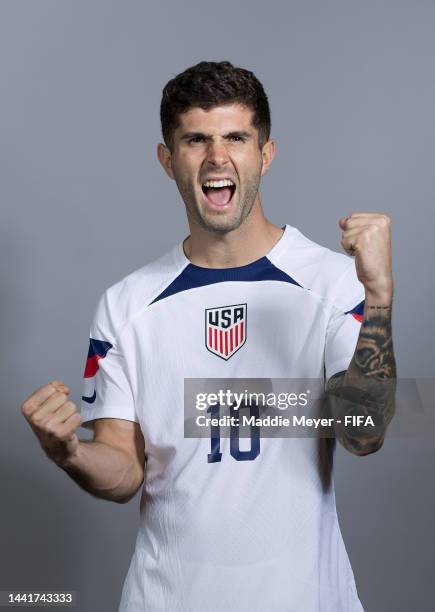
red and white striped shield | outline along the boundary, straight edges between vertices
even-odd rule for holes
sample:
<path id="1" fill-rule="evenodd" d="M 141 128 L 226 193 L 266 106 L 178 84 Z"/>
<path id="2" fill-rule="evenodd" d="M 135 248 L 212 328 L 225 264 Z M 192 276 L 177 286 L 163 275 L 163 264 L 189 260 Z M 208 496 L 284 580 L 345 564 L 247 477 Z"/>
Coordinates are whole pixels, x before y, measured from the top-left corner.
<path id="1" fill-rule="evenodd" d="M 241 348 L 246 341 L 247 323 L 247 304 L 234 305 L 218 307 L 206 309 L 205 314 L 205 341 L 207 349 L 214 354 L 226 360 Z"/>

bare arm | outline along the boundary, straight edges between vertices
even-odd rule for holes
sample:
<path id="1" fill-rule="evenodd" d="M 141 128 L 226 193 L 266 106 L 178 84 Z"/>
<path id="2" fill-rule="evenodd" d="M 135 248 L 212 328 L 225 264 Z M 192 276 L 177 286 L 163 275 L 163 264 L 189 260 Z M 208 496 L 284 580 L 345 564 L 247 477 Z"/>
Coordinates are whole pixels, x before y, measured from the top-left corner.
<path id="1" fill-rule="evenodd" d="M 387 427 L 393 416 L 395 407 L 396 369 L 392 338 L 391 313 L 391 299 L 378 301 L 368 297 L 365 304 L 364 317 L 354 355 L 347 371 L 332 376 L 327 383 L 327 393 L 331 415 L 335 420 L 335 432 L 338 439 L 347 450 L 357 455 L 365 455 L 375 452 L 382 446 Z M 370 416 L 375 423 L 375 427 L 360 425 L 345 427 L 345 416 L 357 416 L 355 415 Z M 336 420 L 342 421 L 339 425 Z"/>
<path id="2" fill-rule="evenodd" d="M 126 503 L 134 496 L 142 484 L 144 477 L 144 443 L 139 424 L 126 420 L 109 418 L 95 420 L 94 441 L 80 441 L 75 454 L 60 464 L 61 468 L 82 488 L 96 497 L 120 503 Z"/>
<path id="3" fill-rule="evenodd" d="M 59 381 L 53 381 L 34 392 L 21 406 L 21 411 L 31 426 L 47 456 L 52 460 L 85 490 L 97 497 L 124 504 L 133 497 L 143 482 L 144 475 L 145 453 L 144 442 L 140 427 L 137 423 L 121 419 L 96 419 L 94 427 L 94 441 L 83 441 L 78 439 L 76 431 L 83 421 L 74 403 L 68 400 L 69 389 Z"/>
<path id="4" fill-rule="evenodd" d="M 355 257 L 355 268 L 359 281 L 364 285 L 365 293 L 364 316 L 355 352 L 347 371 L 331 378 L 327 384 L 326 392 L 329 406 L 333 417 L 342 423 L 335 422 L 336 435 L 345 448 L 356 455 L 366 455 L 376 451 L 382 446 L 387 427 L 394 413 L 395 405 L 396 375 L 396 365 L 393 350 L 391 314 L 394 286 L 392 274 L 391 249 L 391 220 L 387 215 L 378 213 L 352 213 L 349 217 L 340 219 L 339 224 L 342 230 L 342 245 L 348 254 Z M 359 415 L 373 418 L 374 426 L 354 424 L 345 428 L 346 417 Z"/>

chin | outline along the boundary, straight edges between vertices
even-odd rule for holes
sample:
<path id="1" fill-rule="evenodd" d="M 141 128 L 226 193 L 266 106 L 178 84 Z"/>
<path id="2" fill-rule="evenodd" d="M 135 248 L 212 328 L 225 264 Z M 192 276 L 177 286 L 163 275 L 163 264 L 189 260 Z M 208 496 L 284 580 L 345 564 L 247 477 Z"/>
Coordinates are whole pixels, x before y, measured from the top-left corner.
<path id="1" fill-rule="evenodd" d="M 254 200 L 249 207 L 238 202 L 234 202 L 232 209 L 217 211 L 212 211 L 201 202 L 191 200 L 191 204 L 188 208 L 192 217 L 200 227 L 209 232 L 214 233 L 226 233 L 238 229 L 252 211 Z"/>
<path id="2" fill-rule="evenodd" d="M 221 215 L 206 214 L 198 211 L 196 216 L 201 227 L 208 231 L 218 233 L 224 233 L 235 230 L 240 226 L 244 219 L 244 216 L 240 214 L 234 215 L 234 211 L 232 214 L 219 214 Z"/>

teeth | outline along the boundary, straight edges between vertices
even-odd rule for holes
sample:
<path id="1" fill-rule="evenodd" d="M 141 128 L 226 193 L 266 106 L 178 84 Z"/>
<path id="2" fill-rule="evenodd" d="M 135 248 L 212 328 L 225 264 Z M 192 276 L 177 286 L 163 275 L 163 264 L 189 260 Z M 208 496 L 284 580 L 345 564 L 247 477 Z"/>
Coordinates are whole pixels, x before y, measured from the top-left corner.
<path id="1" fill-rule="evenodd" d="M 203 185 L 203 187 L 212 187 L 216 188 L 230 186 L 234 186 L 234 182 L 228 179 L 223 179 L 225 180 L 213 181 L 206 181 Z"/>

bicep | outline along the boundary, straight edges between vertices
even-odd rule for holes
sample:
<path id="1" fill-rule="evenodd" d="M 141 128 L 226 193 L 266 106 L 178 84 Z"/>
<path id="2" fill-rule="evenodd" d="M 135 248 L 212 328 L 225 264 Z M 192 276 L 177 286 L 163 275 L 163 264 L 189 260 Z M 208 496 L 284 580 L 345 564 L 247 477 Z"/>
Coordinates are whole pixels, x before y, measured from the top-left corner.
<path id="1" fill-rule="evenodd" d="M 145 462 L 145 445 L 144 438 L 139 423 L 124 419 L 110 418 L 102 418 L 94 420 L 94 441 L 98 441 L 119 449 L 123 451 L 130 456 L 135 466 L 143 477 Z"/>

